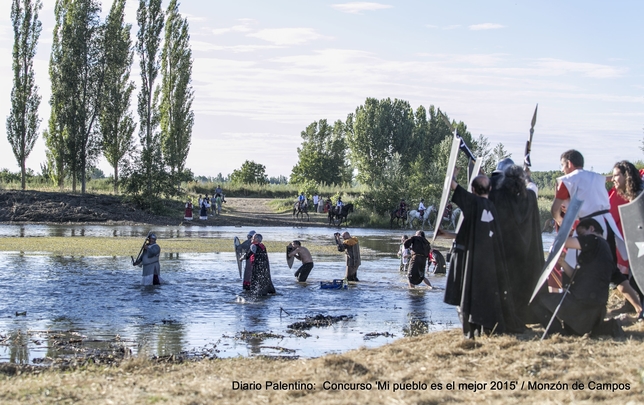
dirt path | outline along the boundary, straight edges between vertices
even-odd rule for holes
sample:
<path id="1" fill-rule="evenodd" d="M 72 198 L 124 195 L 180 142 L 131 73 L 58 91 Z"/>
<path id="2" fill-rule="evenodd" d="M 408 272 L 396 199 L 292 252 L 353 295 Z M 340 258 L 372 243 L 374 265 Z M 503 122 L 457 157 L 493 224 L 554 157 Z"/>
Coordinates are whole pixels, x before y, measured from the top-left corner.
<path id="1" fill-rule="evenodd" d="M 183 225 L 208 225 L 231 226 L 312 226 L 317 227 L 328 226 L 328 218 L 326 214 L 321 214 L 309 212 L 309 218 L 299 219 L 292 215 L 292 210 L 285 210 L 281 212 L 275 212 L 269 204 L 270 199 L 260 198 L 240 198 L 226 197 L 226 203 L 222 205 L 222 211 L 221 215 L 209 216 L 207 220 L 199 220 L 196 210 L 193 216 L 196 218 L 192 221 L 184 221 Z"/>

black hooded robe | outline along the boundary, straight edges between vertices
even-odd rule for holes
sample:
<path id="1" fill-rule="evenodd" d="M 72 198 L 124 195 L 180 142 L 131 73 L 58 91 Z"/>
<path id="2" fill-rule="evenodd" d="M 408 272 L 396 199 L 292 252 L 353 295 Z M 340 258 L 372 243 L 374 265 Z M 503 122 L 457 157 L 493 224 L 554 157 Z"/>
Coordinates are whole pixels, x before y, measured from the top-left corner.
<path id="1" fill-rule="evenodd" d="M 508 272 L 509 286 L 517 314 L 524 323 L 536 323 L 536 319 L 528 307 L 529 300 L 544 266 L 544 255 L 539 210 L 536 196 L 532 190 L 526 190 L 526 195 L 512 195 L 510 191 L 501 184 L 499 188 L 491 192 L 489 198 L 494 203 L 498 216 L 498 224 L 502 232 L 504 256 Z"/>
<path id="2" fill-rule="evenodd" d="M 247 258 L 250 258 L 252 269 L 250 285 L 250 293 L 257 296 L 263 296 L 276 293 L 276 291 L 272 282 L 270 271 L 270 266 L 266 249 L 262 243 L 251 245 L 250 250 L 247 254 Z"/>
<path id="3" fill-rule="evenodd" d="M 487 199 L 470 193 L 458 185 L 451 200 L 460 207 L 464 216 L 464 221 L 456 237 L 456 250 L 453 256 L 447 280 L 444 300 L 447 304 L 459 306 L 463 324 L 463 330 L 466 335 L 472 337 L 475 331 L 481 327 L 488 331 L 493 330 L 497 333 L 511 332 L 519 332 L 524 329 L 516 315 L 514 305 L 508 290 L 507 268 L 503 260 L 504 256 L 501 235 L 497 222 L 497 213 L 493 203 Z"/>

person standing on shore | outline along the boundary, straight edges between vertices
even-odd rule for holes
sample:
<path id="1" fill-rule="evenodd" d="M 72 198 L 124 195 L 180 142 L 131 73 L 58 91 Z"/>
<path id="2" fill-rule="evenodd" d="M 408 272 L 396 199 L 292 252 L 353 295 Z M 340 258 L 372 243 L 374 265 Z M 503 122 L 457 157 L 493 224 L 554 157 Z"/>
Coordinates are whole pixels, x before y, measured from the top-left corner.
<path id="1" fill-rule="evenodd" d="M 297 277 L 298 282 L 305 282 L 314 266 L 311 254 L 309 250 L 301 245 L 301 241 L 295 240 L 289 246 L 294 249 L 289 253 L 288 257 L 294 257 L 301 261 L 302 263 L 301 267 L 295 272 L 295 277 Z"/>
<path id="2" fill-rule="evenodd" d="M 147 240 L 143 247 L 143 251 L 138 260 L 133 264 L 136 266 L 142 266 L 142 285 L 148 286 L 149 285 L 161 285 L 159 258 L 161 249 L 159 245 L 156 242 L 156 235 L 153 233 L 149 233 Z"/>
<path id="3" fill-rule="evenodd" d="M 192 221 L 193 219 L 193 205 L 191 201 L 189 200 L 188 200 L 185 205 L 184 221 L 185 220 Z"/>
<path id="4" fill-rule="evenodd" d="M 452 200 L 462 211 L 465 220 L 456 235 L 445 291 L 444 302 L 458 307 L 465 337 L 471 339 L 493 331 L 497 333 L 520 332 L 524 329 L 515 311 L 508 280 L 506 263 L 504 259 L 500 228 L 497 222 L 498 215 L 495 206 L 488 198 L 491 188 L 491 181 L 486 175 L 479 175 L 472 180 L 472 194 L 462 187 L 453 179 L 451 185 L 453 192 Z M 439 237 L 450 237 L 454 235 L 438 228 Z"/>

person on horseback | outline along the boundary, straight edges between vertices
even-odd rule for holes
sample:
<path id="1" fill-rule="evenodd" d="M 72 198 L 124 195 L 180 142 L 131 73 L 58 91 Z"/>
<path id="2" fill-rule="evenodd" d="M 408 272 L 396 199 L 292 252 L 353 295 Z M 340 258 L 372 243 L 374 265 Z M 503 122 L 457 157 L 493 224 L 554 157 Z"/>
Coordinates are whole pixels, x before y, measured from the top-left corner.
<path id="1" fill-rule="evenodd" d="M 303 206 L 306 206 L 306 202 L 307 200 L 304 194 L 304 192 L 300 192 L 302 193 L 298 196 L 298 209 L 301 210 Z"/>
<path id="2" fill-rule="evenodd" d="M 421 220 L 424 216 L 424 213 L 426 208 L 424 205 L 424 200 L 422 197 L 419 203 L 418 210 Z"/>
<path id="3" fill-rule="evenodd" d="M 450 201 L 446 206 L 445 210 L 443 215 L 444 219 L 450 220 L 451 222 L 453 211 L 453 207 Z"/>
<path id="4" fill-rule="evenodd" d="M 336 213 L 339 214 L 340 214 L 344 205 L 344 204 L 341 199 L 341 197 L 338 197 L 337 203 L 336 206 Z"/>
<path id="5" fill-rule="evenodd" d="M 399 207 L 399 217 L 403 218 L 405 215 L 407 209 L 407 205 L 404 199 L 401 199 Z"/>

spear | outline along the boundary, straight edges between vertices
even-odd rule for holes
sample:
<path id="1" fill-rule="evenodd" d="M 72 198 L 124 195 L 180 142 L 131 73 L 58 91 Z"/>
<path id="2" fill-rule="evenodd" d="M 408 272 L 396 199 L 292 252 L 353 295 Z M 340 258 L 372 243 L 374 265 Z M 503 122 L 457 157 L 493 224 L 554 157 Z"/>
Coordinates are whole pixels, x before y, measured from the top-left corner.
<path id="1" fill-rule="evenodd" d="M 525 149 L 524 158 L 524 170 L 530 167 L 531 167 L 530 154 L 531 150 L 532 138 L 533 140 L 534 127 L 536 123 L 537 117 L 538 103 L 535 108 L 535 109 L 531 123 L 530 133 L 528 141 L 527 140 Z"/>

